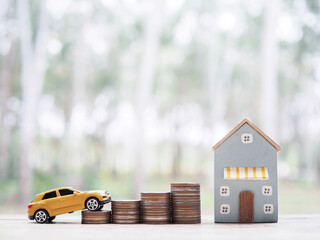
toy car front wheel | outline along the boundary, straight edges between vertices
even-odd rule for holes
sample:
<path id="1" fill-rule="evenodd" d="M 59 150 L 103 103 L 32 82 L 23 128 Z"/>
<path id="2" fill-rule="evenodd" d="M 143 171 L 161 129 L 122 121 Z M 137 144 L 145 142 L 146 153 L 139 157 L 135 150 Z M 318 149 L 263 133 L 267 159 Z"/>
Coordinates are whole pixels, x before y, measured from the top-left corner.
<path id="1" fill-rule="evenodd" d="M 34 218 L 36 221 L 36 222 L 40 223 L 44 223 L 48 222 L 49 218 L 49 216 L 46 210 L 41 209 L 37 211 L 36 210 L 34 217 Z"/>
<path id="2" fill-rule="evenodd" d="M 98 199 L 91 197 L 93 198 L 88 198 L 86 201 L 86 205 L 85 203 L 86 208 L 90 211 L 95 211 L 99 210 L 100 204 Z"/>

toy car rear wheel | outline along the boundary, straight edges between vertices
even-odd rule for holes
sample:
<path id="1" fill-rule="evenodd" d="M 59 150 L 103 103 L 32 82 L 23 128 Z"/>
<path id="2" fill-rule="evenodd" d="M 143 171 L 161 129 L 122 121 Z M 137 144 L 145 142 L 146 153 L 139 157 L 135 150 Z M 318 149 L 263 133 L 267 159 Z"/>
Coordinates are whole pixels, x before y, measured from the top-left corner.
<path id="1" fill-rule="evenodd" d="M 35 218 L 36 222 L 40 223 L 44 223 L 48 222 L 49 218 L 49 215 L 46 210 L 40 209 L 41 210 L 37 210 L 34 215 L 34 220 Z"/>
<path id="2" fill-rule="evenodd" d="M 52 222 L 55 218 L 55 216 L 51 217 L 49 217 L 48 222 Z"/>
<path id="3" fill-rule="evenodd" d="M 86 200 L 85 207 L 90 211 L 98 211 L 100 207 L 100 204 L 98 199 L 93 197 L 89 198 Z"/>

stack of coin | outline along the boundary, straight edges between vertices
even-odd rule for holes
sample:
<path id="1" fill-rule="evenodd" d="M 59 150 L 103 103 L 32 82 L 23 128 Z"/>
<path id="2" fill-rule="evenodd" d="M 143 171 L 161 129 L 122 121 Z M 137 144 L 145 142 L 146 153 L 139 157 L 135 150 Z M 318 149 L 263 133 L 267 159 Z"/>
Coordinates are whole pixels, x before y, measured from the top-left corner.
<path id="1" fill-rule="evenodd" d="M 83 210 L 81 216 L 82 214 L 82 224 L 105 224 L 110 222 L 111 218 L 111 211 L 91 211 Z"/>
<path id="2" fill-rule="evenodd" d="M 170 196 L 170 192 L 142 192 L 141 195 L 141 200 L 142 218 L 142 222 L 148 224 L 167 224 L 171 222 L 171 215 Z"/>
<path id="3" fill-rule="evenodd" d="M 201 223 L 201 218 L 200 195 L 200 183 L 171 183 L 172 205 L 172 219 L 173 223 L 177 223 L 186 224 L 191 223 Z"/>
<path id="4" fill-rule="evenodd" d="M 113 223 L 126 224 L 130 224 L 139 223 L 141 222 L 140 205 L 140 201 L 138 200 L 114 200 L 111 202 L 112 212 L 112 221 Z"/>

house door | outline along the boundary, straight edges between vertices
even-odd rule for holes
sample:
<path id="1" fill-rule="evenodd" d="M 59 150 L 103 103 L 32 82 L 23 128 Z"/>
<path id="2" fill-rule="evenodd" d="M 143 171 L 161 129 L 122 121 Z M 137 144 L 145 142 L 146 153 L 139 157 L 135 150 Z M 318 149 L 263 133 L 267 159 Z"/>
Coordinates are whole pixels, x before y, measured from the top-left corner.
<path id="1" fill-rule="evenodd" d="M 254 195 L 252 192 L 246 191 L 244 191 L 240 193 L 239 209 L 240 209 L 240 222 L 243 223 L 253 223 L 254 221 Z"/>

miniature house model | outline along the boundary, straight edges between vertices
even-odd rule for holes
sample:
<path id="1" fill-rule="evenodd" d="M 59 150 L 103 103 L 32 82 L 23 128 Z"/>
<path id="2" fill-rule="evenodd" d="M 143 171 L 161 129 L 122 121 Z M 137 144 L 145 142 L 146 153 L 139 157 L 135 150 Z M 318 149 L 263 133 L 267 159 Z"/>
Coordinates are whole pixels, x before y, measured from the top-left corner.
<path id="1" fill-rule="evenodd" d="M 245 223 L 260 222 L 278 222 L 278 197 L 277 174 L 277 151 L 281 150 L 280 146 L 278 145 L 270 138 L 252 123 L 249 120 L 245 119 L 230 132 L 213 147 L 214 153 L 214 186 L 215 222 L 241 222 Z"/>

